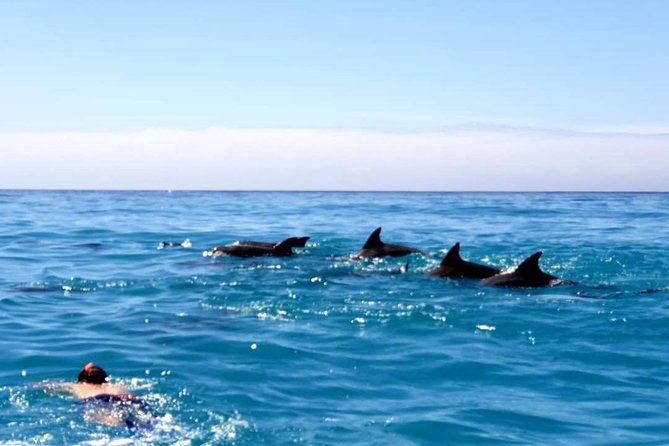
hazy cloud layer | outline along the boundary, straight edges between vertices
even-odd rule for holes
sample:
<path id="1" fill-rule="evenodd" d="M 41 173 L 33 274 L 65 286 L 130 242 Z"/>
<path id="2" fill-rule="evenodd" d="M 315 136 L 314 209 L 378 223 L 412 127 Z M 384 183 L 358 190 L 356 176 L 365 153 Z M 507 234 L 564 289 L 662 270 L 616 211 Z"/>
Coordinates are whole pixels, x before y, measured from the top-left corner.
<path id="1" fill-rule="evenodd" d="M 301 190 L 558 190 L 669 191 L 669 135 L 613 132 L 556 131 L 504 128 L 480 129 L 453 129 L 443 132 L 405 134 L 368 131 L 334 131 L 330 130 L 212 128 L 199 131 L 152 129 L 136 132 L 106 133 L 0 133 L 0 188 L 118 189 Z"/>

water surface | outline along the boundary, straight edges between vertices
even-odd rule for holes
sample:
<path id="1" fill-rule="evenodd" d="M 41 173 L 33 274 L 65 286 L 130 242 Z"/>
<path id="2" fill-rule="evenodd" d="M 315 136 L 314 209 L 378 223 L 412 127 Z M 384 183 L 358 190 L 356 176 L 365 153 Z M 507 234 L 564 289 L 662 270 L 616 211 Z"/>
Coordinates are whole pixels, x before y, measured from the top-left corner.
<path id="1" fill-rule="evenodd" d="M 669 332 L 669 194 L 519 193 L 372 193 L 30 192 L 0 191 L 0 430 L 0 444 L 237 444 L 409 445 L 448 444 L 666 444 L 669 371 L 667 344 Z M 65 395 L 51 395 L 35 385 L 45 380 L 72 380 L 87 361 L 95 361 L 153 406 L 162 428 L 140 433 L 86 422 L 78 405 Z M 460 241 L 464 258 L 509 268 L 539 249 L 545 253 L 540 262 L 546 271 L 579 284 L 535 290 L 482 288 L 477 282 L 426 277 L 453 243 Z M 240 239 L 274 240 L 303 235 L 312 236 L 307 248 L 292 258 L 204 258 L 202 251 Z M 410 255 L 408 274 L 395 274 L 407 259 L 354 262 L 346 256 L 358 250 L 376 226 L 383 226 L 383 240 L 422 248 L 433 256 Z M 157 249 L 160 240 L 191 240 L 192 248 Z"/>

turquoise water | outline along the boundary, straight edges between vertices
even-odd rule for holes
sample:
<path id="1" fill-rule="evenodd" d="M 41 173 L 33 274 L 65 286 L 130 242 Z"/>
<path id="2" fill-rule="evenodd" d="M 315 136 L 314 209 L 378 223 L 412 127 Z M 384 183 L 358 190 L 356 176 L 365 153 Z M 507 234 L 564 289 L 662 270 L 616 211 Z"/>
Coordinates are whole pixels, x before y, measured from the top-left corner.
<path id="1" fill-rule="evenodd" d="M 669 410 L 669 194 L 362 193 L 0 192 L 0 444 L 193 444 L 281 445 L 576 444 L 668 444 L 666 414 Z M 95 361 L 150 404 L 161 423 L 157 429 L 137 433 L 87 422 L 79 406 L 66 396 L 47 394 L 37 383 L 73 379 L 87 361 Z M 579 284 L 545 289 L 485 289 L 476 282 L 425 277 L 452 244 L 460 241 L 464 258 L 508 268 L 539 249 L 545 251 L 540 264 L 546 271 Z M 292 258 L 204 258 L 202 251 L 240 239 L 274 240 L 310 234 L 308 247 Z M 383 226 L 383 240 L 422 248 L 434 257 L 410 256 L 408 274 L 395 274 L 406 259 L 354 262 L 345 256 L 358 250 L 376 226 Z M 160 240 L 191 240 L 192 248 L 157 249 Z"/>

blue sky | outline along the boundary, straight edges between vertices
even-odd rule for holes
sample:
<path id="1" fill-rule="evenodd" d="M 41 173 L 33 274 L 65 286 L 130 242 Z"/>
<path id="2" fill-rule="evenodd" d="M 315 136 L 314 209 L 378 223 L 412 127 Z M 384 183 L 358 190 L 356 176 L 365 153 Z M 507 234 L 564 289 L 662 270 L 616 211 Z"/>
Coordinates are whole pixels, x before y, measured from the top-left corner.
<path id="1" fill-rule="evenodd" d="M 68 150 L 61 135 L 72 132 L 90 135 L 121 134 L 159 128 L 174 131 L 205 131 L 209 128 L 344 131 L 363 131 L 394 135 L 475 130 L 491 133 L 521 130 L 625 134 L 610 144 L 633 153 L 648 144 L 646 133 L 658 134 L 660 148 L 669 132 L 669 2 L 660 1 L 385 1 L 126 1 L 0 2 L 0 149 L 21 147 L 17 133 L 28 139 L 52 134 L 53 144 Z M 3 180 L 2 187 L 27 187 L 30 175 L 23 179 Z M 327 158 L 331 153 L 314 145 L 313 156 Z M 542 184 L 526 182 L 520 188 L 541 189 Z M 538 140 L 536 149 L 550 156 L 549 149 Z M 349 147 L 365 150 L 358 141 L 346 140 Z M 19 154 L 11 161 L 20 167 Z M 606 190 L 608 182 L 595 187 Z M 188 147 L 171 147 L 178 152 Z M 399 186 L 410 188 L 410 181 Z"/>

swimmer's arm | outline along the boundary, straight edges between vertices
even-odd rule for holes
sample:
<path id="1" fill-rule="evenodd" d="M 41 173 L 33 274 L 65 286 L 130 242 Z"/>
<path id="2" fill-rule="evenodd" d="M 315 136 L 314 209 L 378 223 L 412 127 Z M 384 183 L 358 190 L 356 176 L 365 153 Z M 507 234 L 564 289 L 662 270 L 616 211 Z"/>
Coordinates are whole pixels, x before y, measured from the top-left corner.
<path id="1" fill-rule="evenodd" d="M 75 384 L 69 382 L 47 381 L 43 381 L 33 385 L 35 388 L 42 389 L 45 393 L 50 394 L 69 393 L 73 394 L 76 393 L 74 389 Z"/>

